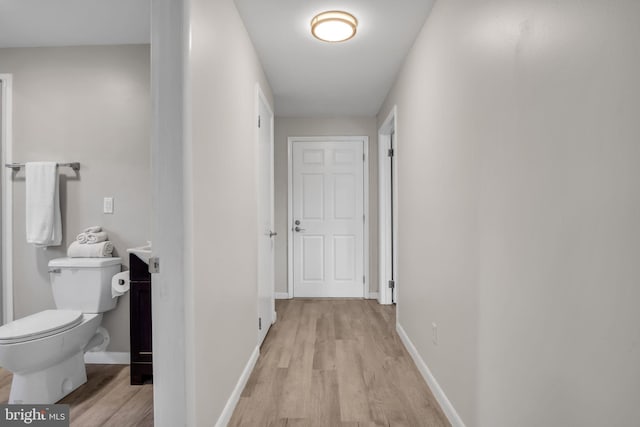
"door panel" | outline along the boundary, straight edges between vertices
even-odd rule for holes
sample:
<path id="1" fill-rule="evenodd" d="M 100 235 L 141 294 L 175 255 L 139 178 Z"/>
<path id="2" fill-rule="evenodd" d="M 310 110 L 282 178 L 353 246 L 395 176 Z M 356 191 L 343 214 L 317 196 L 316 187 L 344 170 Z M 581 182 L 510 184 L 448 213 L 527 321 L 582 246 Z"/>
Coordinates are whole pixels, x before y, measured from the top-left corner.
<path id="1" fill-rule="evenodd" d="M 303 275 L 302 276 L 304 281 L 324 281 L 324 236 L 301 235 L 302 245 Z"/>
<path id="2" fill-rule="evenodd" d="M 355 237 L 351 235 L 346 236 L 334 236 L 334 280 L 339 281 L 355 281 L 356 247 Z"/>
<path id="3" fill-rule="evenodd" d="M 334 182 L 333 197 L 334 217 L 335 219 L 354 220 L 356 213 L 356 199 L 357 199 L 354 176 L 349 174 L 344 174 L 340 175 L 334 175 Z"/>
<path id="4" fill-rule="evenodd" d="M 294 223 L 290 225 L 293 233 L 293 287 L 295 297 L 364 297 L 364 220 L 363 141 L 322 141 L 293 141 L 292 146 L 292 211 Z"/>
<path id="5" fill-rule="evenodd" d="M 301 218 L 304 220 L 323 220 L 324 202 L 324 197 L 316 196 L 324 194 L 324 176 L 320 174 L 302 174 L 303 186 L 302 192 L 303 202 L 303 206 Z"/>
<path id="6" fill-rule="evenodd" d="M 258 275 L 257 279 L 258 285 L 258 342 L 262 343 L 274 319 L 273 315 L 275 311 L 274 300 L 274 235 L 273 200 L 274 195 L 273 188 L 273 155 L 272 122 L 273 114 L 262 98 L 258 95 L 259 114 L 257 174 L 258 178 Z"/>
<path id="7" fill-rule="evenodd" d="M 394 209 L 396 205 L 395 198 L 394 173 L 395 175 L 395 155 L 389 156 L 390 172 L 390 178 L 389 182 L 390 188 L 389 214 L 391 222 L 390 231 L 391 266 L 391 279 L 394 284 L 391 290 L 391 301 L 394 305 L 396 302 L 397 289 L 396 270 L 396 232 L 395 234 L 396 226 L 396 217 Z M 395 152 L 395 130 L 393 130 L 390 135 L 390 148 L 392 152 Z"/>

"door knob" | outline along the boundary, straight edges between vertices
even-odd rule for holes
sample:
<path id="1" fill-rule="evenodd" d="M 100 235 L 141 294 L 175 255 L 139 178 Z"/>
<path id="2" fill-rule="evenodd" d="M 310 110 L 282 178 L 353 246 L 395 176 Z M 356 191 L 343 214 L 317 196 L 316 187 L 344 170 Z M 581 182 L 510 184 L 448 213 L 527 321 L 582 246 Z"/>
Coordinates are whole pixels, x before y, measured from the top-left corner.
<path id="1" fill-rule="evenodd" d="M 297 226 L 296 226 L 294 230 L 297 232 L 303 231 L 306 229 L 301 228 Z"/>
<path id="2" fill-rule="evenodd" d="M 270 238 L 276 236 L 277 234 L 277 232 L 269 231 L 269 236 Z"/>

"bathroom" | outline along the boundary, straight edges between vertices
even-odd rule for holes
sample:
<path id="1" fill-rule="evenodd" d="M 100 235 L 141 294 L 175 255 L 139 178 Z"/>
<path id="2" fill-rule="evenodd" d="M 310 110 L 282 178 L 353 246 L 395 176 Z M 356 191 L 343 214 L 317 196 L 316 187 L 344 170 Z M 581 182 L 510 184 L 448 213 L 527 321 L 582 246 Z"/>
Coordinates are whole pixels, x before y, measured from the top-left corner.
<path id="1" fill-rule="evenodd" d="M 41 248 L 28 243 L 25 237 L 25 172 L 3 168 L 2 213 L 7 232 L 2 233 L 3 253 L 2 272 L 5 285 L 2 308 L 3 320 L 19 318 L 55 307 L 49 277 L 48 260 L 67 256 L 67 248 L 85 227 L 101 225 L 114 247 L 113 255 L 122 258 L 122 269 L 128 269 L 129 259 L 126 249 L 143 245 L 150 239 L 151 230 L 150 77 L 150 52 L 147 29 L 142 28 L 140 44 L 123 44 L 57 47 L 29 47 L 38 41 L 25 41 L 25 47 L 0 48 L 0 77 L 3 81 L 2 97 L 5 103 L 10 96 L 11 121 L 3 122 L 3 132 L 11 131 L 3 152 L 3 163 L 39 161 L 51 161 L 61 163 L 80 162 L 79 172 L 64 166 L 58 167 L 62 226 L 62 245 Z M 88 353 L 84 359 L 90 364 L 129 364 L 129 295 L 125 294 L 119 298 L 116 308 L 105 314 L 101 324 L 110 333 L 110 342 L 103 352 Z M 112 198 L 112 212 L 105 208 L 105 198 Z M 10 81 L 10 93 L 5 84 Z"/>

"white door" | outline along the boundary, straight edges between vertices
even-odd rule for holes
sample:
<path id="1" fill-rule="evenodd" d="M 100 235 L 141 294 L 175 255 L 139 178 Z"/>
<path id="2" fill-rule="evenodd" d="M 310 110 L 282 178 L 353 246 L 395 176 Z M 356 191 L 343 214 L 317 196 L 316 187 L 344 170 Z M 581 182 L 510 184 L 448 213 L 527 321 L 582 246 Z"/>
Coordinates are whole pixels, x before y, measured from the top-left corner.
<path id="1" fill-rule="evenodd" d="M 394 305 L 396 302 L 397 289 L 396 284 L 396 266 L 397 262 L 396 249 L 396 220 L 397 222 L 395 211 L 395 178 L 396 174 L 395 165 L 395 130 L 392 130 L 390 137 L 389 166 L 389 194 L 390 192 L 389 207 L 390 225 L 389 230 L 390 236 L 389 240 L 390 248 L 390 268 L 391 266 L 389 286 L 391 290 L 391 301 Z"/>
<path id="2" fill-rule="evenodd" d="M 257 185 L 258 189 L 258 275 L 257 279 L 258 287 L 258 344 L 262 343 L 270 326 L 275 319 L 274 294 L 274 225 L 273 154 L 273 114 L 259 88 L 257 89 L 258 117 L 257 121 L 258 133 Z"/>
<path id="3" fill-rule="evenodd" d="M 378 218 L 379 230 L 378 236 L 379 248 L 379 300 L 381 304 L 390 304 L 396 302 L 398 289 L 397 284 L 398 273 L 397 266 L 398 253 L 397 248 L 397 175 L 397 162 L 396 158 L 397 152 L 396 111 L 395 107 L 380 128 L 378 138 L 378 162 L 379 184 L 378 188 L 379 214 Z"/>
<path id="4" fill-rule="evenodd" d="M 321 141 L 293 141 L 291 149 L 292 159 L 292 182 L 291 219 L 293 262 L 293 297 L 364 297 L 364 140 L 342 141 L 331 140 Z"/>

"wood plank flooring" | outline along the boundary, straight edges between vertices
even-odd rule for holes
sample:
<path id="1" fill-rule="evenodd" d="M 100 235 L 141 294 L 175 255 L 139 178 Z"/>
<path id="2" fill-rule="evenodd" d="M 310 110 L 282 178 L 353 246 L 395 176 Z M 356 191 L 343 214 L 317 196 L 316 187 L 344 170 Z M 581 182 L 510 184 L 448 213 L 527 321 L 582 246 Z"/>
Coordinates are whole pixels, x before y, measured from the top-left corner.
<path id="1" fill-rule="evenodd" d="M 382 306 L 373 300 L 294 300 L 276 300 L 278 321 L 271 329 L 261 349 L 261 355 L 240 399 L 229 425 L 235 427 L 370 427 L 374 426 L 445 427 L 450 426 L 395 331 L 395 307 Z M 60 401 L 70 405 L 71 426 L 86 427 L 119 426 L 153 427 L 153 385 L 131 386 L 129 382 L 130 371 L 128 365 L 87 365 L 88 382 Z M 12 374 L 0 368 L 0 404 L 8 401 Z"/>
<path id="2" fill-rule="evenodd" d="M 148 427 L 153 426 L 153 385 L 130 386 L 130 373 L 128 365 L 107 365 L 87 364 L 87 371 L 88 381 L 58 403 L 65 403 L 70 405 L 70 425 L 81 427 L 101 427 L 105 426 L 122 427 Z M 0 368 L 0 403 L 7 403 L 9 396 L 12 377 L 12 373 Z"/>
<path id="3" fill-rule="evenodd" d="M 263 344 L 257 364 L 242 394 L 229 426 L 250 427 L 302 426 L 309 427 L 403 426 L 412 427 L 446 427 L 450 426 L 412 360 L 395 332 L 395 306 L 380 306 L 375 300 L 314 300 L 295 299 L 275 301 L 278 320 L 272 327 Z"/>

